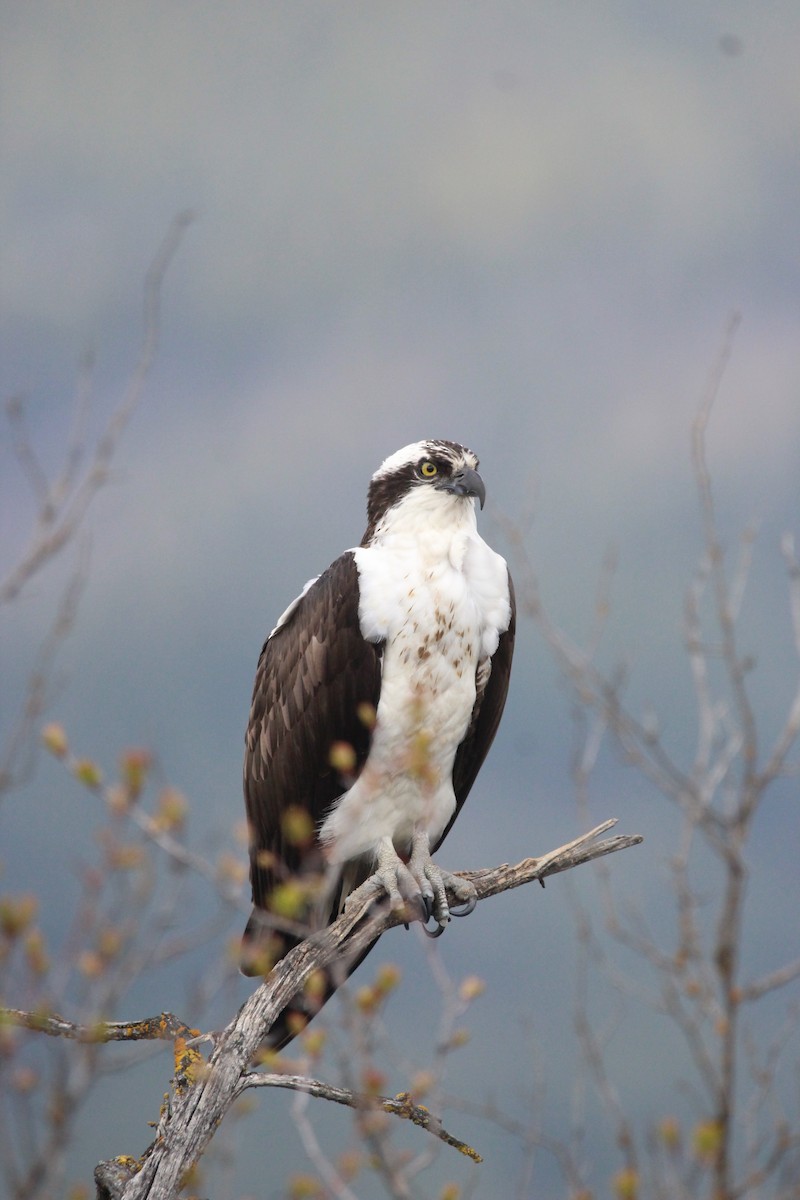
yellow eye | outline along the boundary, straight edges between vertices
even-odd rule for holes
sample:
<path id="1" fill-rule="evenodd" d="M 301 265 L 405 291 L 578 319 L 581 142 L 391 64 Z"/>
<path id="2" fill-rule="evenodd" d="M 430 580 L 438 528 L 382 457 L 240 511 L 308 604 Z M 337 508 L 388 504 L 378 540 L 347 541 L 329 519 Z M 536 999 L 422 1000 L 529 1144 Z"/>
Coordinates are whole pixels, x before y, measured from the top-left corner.
<path id="1" fill-rule="evenodd" d="M 430 460 L 424 460 L 420 465 L 419 469 L 422 476 L 427 479 L 430 479 L 434 477 L 438 474 L 438 469 L 435 463 Z"/>

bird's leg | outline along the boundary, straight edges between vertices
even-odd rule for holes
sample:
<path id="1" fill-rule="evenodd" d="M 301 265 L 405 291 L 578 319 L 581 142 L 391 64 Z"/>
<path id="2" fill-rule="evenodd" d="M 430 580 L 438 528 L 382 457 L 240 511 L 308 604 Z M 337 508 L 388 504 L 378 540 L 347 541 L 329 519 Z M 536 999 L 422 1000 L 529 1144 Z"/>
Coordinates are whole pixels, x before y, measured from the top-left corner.
<path id="1" fill-rule="evenodd" d="M 461 917 L 471 914 L 477 903 L 477 894 L 473 884 L 438 867 L 431 859 L 429 837 L 426 831 L 417 831 L 412 838 L 412 851 L 408 866 L 408 870 L 417 884 L 427 920 L 433 917 L 437 923 L 437 928 L 433 930 L 424 929 L 429 936 L 436 937 L 442 933 L 451 916 Z M 464 907 L 458 910 L 449 908 L 446 893 L 448 889 Z"/>

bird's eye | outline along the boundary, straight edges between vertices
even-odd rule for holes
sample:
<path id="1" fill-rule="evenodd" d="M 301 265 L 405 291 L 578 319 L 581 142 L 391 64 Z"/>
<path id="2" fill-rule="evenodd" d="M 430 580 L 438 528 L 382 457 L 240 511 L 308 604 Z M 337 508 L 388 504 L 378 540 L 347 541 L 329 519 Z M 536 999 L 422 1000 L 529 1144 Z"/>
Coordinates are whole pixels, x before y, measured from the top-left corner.
<path id="1" fill-rule="evenodd" d="M 434 477 L 438 474 L 438 467 L 432 460 L 423 460 L 419 468 L 420 473 L 423 478 L 430 479 Z"/>

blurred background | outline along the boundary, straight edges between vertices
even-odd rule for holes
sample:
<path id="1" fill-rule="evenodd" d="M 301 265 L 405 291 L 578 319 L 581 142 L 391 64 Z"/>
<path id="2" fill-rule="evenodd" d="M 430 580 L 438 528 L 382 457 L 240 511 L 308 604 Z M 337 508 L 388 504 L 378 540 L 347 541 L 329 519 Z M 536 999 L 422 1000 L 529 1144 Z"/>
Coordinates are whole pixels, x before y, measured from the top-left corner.
<path id="1" fill-rule="evenodd" d="M 697 720 L 682 635 L 684 594 L 704 551 L 690 452 L 690 427 L 734 310 L 742 316 L 709 428 L 708 450 L 723 541 L 730 555 L 750 522 L 759 530 L 740 624 L 764 746 L 778 734 L 798 681 L 780 536 L 797 528 L 800 463 L 800 162 L 799 11 L 796 3 L 456 3 L 32 3 L 4 5 L 0 18 L 2 398 L 24 397 L 28 437 L 48 475 L 63 465 L 86 353 L 94 354 L 85 442 L 92 445 L 121 401 L 139 352 L 143 277 L 176 212 L 195 213 L 164 279 L 159 355 L 80 535 L 4 610 L 2 723 L 7 737 L 64 587 L 78 569 L 84 583 L 72 630 L 49 665 L 46 713 L 110 777 L 125 747 L 148 747 L 157 779 L 189 799 L 187 842 L 212 859 L 222 843 L 243 863 L 240 752 L 261 641 L 302 584 L 362 536 L 367 480 L 386 454 L 428 435 L 462 441 L 477 452 L 489 495 L 480 530 L 516 569 L 503 523 L 520 525 L 549 615 L 578 642 L 591 634 L 604 561 L 616 559 L 601 664 L 626 663 L 633 711 L 658 714 L 664 744 L 690 764 Z M 674 815 L 615 753 L 602 753 L 580 811 L 571 774 L 577 733 L 571 697 L 535 625 L 521 620 L 510 705 L 490 759 L 440 859 L 452 869 L 492 865 L 548 850 L 611 815 L 646 843 L 609 861 L 616 893 L 658 929 L 668 891 Z M 489 901 L 435 945 L 453 979 L 480 975 L 487 988 L 468 1013 L 472 1040 L 454 1056 L 446 1090 L 477 1103 L 493 1098 L 525 1121 L 531 1091 L 548 1134 L 566 1137 L 582 1070 L 572 1022 L 578 949 L 573 907 L 590 881 L 558 879 Z M 0 892 L 37 891 L 47 941 L 61 946 L 102 806 L 51 760 L 32 751 L 0 812 Z M 757 975 L 798 956 L 797 786 L 786 784 L 765 812 L 754 844 L 745 967 Z M 648 1008 L 602 987 L 595 987 L 615 1086 L 642 1128 L 690 1102 L 689 1069 Z M 66 1177 L 86 1183 L 98 1159 L 143 1150 L 170 1070 L 165 1055 L 98 1083 L 76 1125 Z M 241 930 L 241 914 L 227 907 L 188 957 L 134 984 L 113 1020 L 172 1009 L 191 1023 L 226 1022 L 252 986 L 234 976 L 197 1017 L 191 988 Z M 228 1195 L 282 1196 L 286 1175 L 307 1168 L 286 1094 L 261 1093 L 231 1148 Z M 421 937 L 393 930 L 362 972 L 397 961 L 404 977 L 384 1016 L 393 1044 L 422 1065 L 436 1038 L 441 1007 Z M 441 1154 L 419 1185 L 426 1197 L 455 1177 L 467 1196 L 527 1195 L 521 1146 L 488 1122 L 453 1112 L 445 1123 L 484 1153 L 482 1168 Z M 6 426 L 0 457 L 4 574 L 26 552 L 38 507 Z M 600 1096 L 581 1100 L 588 1178 L 607 1180 L 617 1161 Z M 351 1135 L 348 1114 L 312 1111 L 332 1152 Z M 199 928 L 217 901 L 196 883 L 185 899 Z M 536 1162 L 536 1187 L 556 1187 L 558 1163 L 543 1151 Z M 388 1061 L 386 1090 L 399 1091 L 405 1079 Z"/>

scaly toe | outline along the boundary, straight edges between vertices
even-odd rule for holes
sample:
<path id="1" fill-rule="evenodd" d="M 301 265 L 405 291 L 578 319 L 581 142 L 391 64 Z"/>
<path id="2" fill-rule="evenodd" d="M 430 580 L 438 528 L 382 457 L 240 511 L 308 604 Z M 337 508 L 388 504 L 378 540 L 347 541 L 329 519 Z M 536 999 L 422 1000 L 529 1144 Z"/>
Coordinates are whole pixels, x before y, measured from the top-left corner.
<path id="1" fill-rule="evenodd" d="M 452 907 L 449 910 L 451 916 L 459 918 L 468 916 L 476 909 L 478 900 L 477 894 L 468 898 L 465 902 L 463 907 L 457 909 Z"/>

